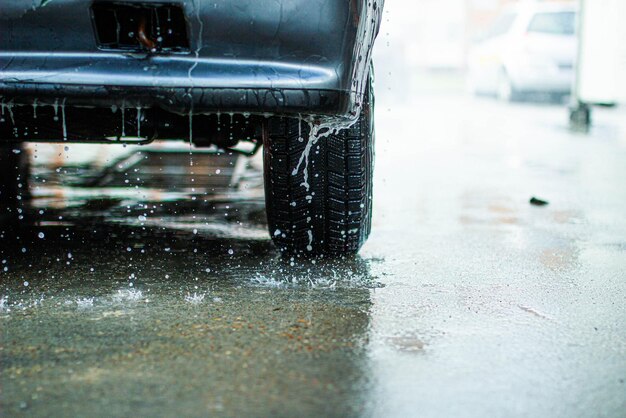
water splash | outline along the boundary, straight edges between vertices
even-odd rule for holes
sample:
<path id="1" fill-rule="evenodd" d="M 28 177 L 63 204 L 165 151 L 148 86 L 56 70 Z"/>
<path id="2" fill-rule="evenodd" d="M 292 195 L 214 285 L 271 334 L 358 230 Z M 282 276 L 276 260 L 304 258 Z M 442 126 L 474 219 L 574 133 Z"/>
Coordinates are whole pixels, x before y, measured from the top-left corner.
<path id="1" fill-rule="evenodd" d="M 198 293 L 194 292 L 192 296 L 189 292 L 184 298 L 185 302 L 193 304 L 199 304 L 203 302 L 205 298 L 206 294 L 207 293 Z"/>
<path id="2" fill-rule="evenodd" d="M 93 307 L 95 298 L 93 297 L 86 297 L 82 298 L 76 298 L 75 303 L 79 309 L 89 309 Z"/>
<path id="3" fill-rule="evenodd" d="M 287 286 L 289 282 L 285 280 L 276 279 L 276 278 L 258 273 L 257 275 L 251 279 L 253 283 L 257 284 L 262 286 L 275 288 Z"/>
<path id="4" fill-rule="evenodd" d="M 137 302 L 143 298 L 143 293 L 141 290 L 133 289 L 121 289 L 113 296 L 113 300 L 117 302 Z"/>

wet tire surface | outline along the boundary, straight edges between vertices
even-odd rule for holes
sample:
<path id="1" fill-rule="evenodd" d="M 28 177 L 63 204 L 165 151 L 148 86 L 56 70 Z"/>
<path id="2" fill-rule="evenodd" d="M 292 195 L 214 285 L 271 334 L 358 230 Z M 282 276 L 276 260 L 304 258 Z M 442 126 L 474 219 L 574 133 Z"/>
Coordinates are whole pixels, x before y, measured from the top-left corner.
<path id="1" fill-rule="evenodd" d="M 311 127 L 307 122 L 292 118 L 275 118 L 270 121 L 269 142 L 265 147 L 265 175 L 266 207 L 270 234 L 277 247 L 287 255 L 334 255 L 355 254 L 368 238 L 371 231 L 374 133 L 373 126 L 373 101 L 368 98 L 365 102 L 359 118 L 351 127 L 323 137 L 324 132 L 320 132 L 320 138 L 310 138 Z"/>

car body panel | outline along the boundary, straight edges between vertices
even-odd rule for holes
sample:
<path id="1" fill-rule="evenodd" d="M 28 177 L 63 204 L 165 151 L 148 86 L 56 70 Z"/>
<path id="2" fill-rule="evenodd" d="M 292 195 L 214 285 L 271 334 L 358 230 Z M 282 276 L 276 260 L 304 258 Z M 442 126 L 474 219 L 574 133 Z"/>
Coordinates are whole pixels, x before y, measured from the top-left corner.
<path id="1" fill-rule="evenodd" d="M 67 105 L 157 107 L 176 113 L 199 112 L 239 112 L 287 114 L 304 113 L 354 119 L 358 113 L 358 107 L 369 65 L 371 49 L 380 21 L 382 1 L 369 3 L 365 0 L 286 0 L 272 1 L 250 0 L 175 1 L 155 0 L 150 1 L 124 0 L 123 4 L 172 3 L 182 6 L 187 24 L 190 51 L 186 53 L 154 54 L 99 50 L 96 42 L 90 9 L 92 0 L 13 0 L 0 5 L 0 94 L 4 103 L 29 104 L 36 100 L 41 104 L 63 103 Z"/>

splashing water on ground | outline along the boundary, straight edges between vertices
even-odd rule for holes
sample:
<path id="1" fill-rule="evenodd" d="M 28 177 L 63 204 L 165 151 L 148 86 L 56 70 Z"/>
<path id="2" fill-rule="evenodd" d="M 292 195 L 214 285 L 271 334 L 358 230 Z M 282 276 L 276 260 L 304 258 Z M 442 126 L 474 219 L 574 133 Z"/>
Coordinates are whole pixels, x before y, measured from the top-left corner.
<path id="1" fill-rule="evenodd" d="M 93 307 L 95 299 L 94 297 L 85 297 L 83 298 L 77 298 L 75 301 L 76 306 L 80 309 L 88 309 Z"/>
<path id="2" fill-rule="evenodd" d="M 200 293 L 194 292 L 193 295 L 188 293 L 184 298 L 185 302 L 193 304 L 199 304 L 203 302 L 205 298 L 206 294 L 207 293 Z"/>
<path id="3" fill-rule="evenodd" d="M 143 294 L 141 290 L 133 289 L 119 289 L 115 295 L 114 293 L 113 299 L 117 302 L 135 302 L 140 300 L 143 298 Z"/>

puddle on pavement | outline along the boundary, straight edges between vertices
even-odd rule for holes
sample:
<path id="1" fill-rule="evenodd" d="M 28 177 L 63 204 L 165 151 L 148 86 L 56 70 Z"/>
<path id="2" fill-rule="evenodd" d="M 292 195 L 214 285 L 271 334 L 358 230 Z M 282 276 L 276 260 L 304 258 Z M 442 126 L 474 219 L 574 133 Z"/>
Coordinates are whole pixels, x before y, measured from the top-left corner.
<path id="1" fill-rule="evenodd" d="M 367 262 L 361 259 L 296 261 L 281 259 L 268 238 L 263 197 L 263 178 L 259 162 L 241 155 L 193 152 L 193 167 L 189 163 L 190 156 L 187 148 L 169 148 L 132 147 L 120 155 L 110 156 L 106 165 L 96 153 L 89 158 L 64 158 L 40 145 L 35 154 L 32 182 L 33 197 L 30 210 L 18 228 L 4 233 L 0 254 L 2 282 L 2 312 L 36 308 L 49 303 L 67 309 L 90 309 L 122 302 L 155 302 L 155 292 L 170 303 L 206 304 L 224 299 L 218 289 L 236 289 L 238 285 L 255 288 L 310 289 L 334 291 L 338 289 L 368 289 L 380 286 L 376 278 L 370 274 Z"/>
<path id="2" fill-rule="evenodd" d="M 129 415 L 148 398 L 152 402 L 141 409 L 149 415 L 195 415 L 199 411 L 230 411 L 238 415 L 273 415 L 274 400 L 281 399 L 282 407 L 304 416 L 323 411 L 349 416 L 357 415 L 365 403 L 356 401 L 365 390 L 367 379 L 364 372 L 370 306 L 370 289 L 379 285 L 365 259 L 304 261 L 282 260 L 269 239 L 264 208 L 262 174 L 259 162 L 235 155 L 212 155 L 193 151 L 193 166 L 189 165 L 189 148 L 166 149 L 132 148 L 104 159 L 92 150 L 91 158 L 64 158 L 40 145 L 36 154 L 32 205 L 21 224 L 0 236 L 0 326 L 2 330 L 2 408 L 12 414 L 27 410 L 39 415 L 82 415 L 96 407 L 113 415 Z M 326 395 L 331 389 L 335 395 L 330 402 Z M 241 402 L 242 396 L 260 401 Z"/>

